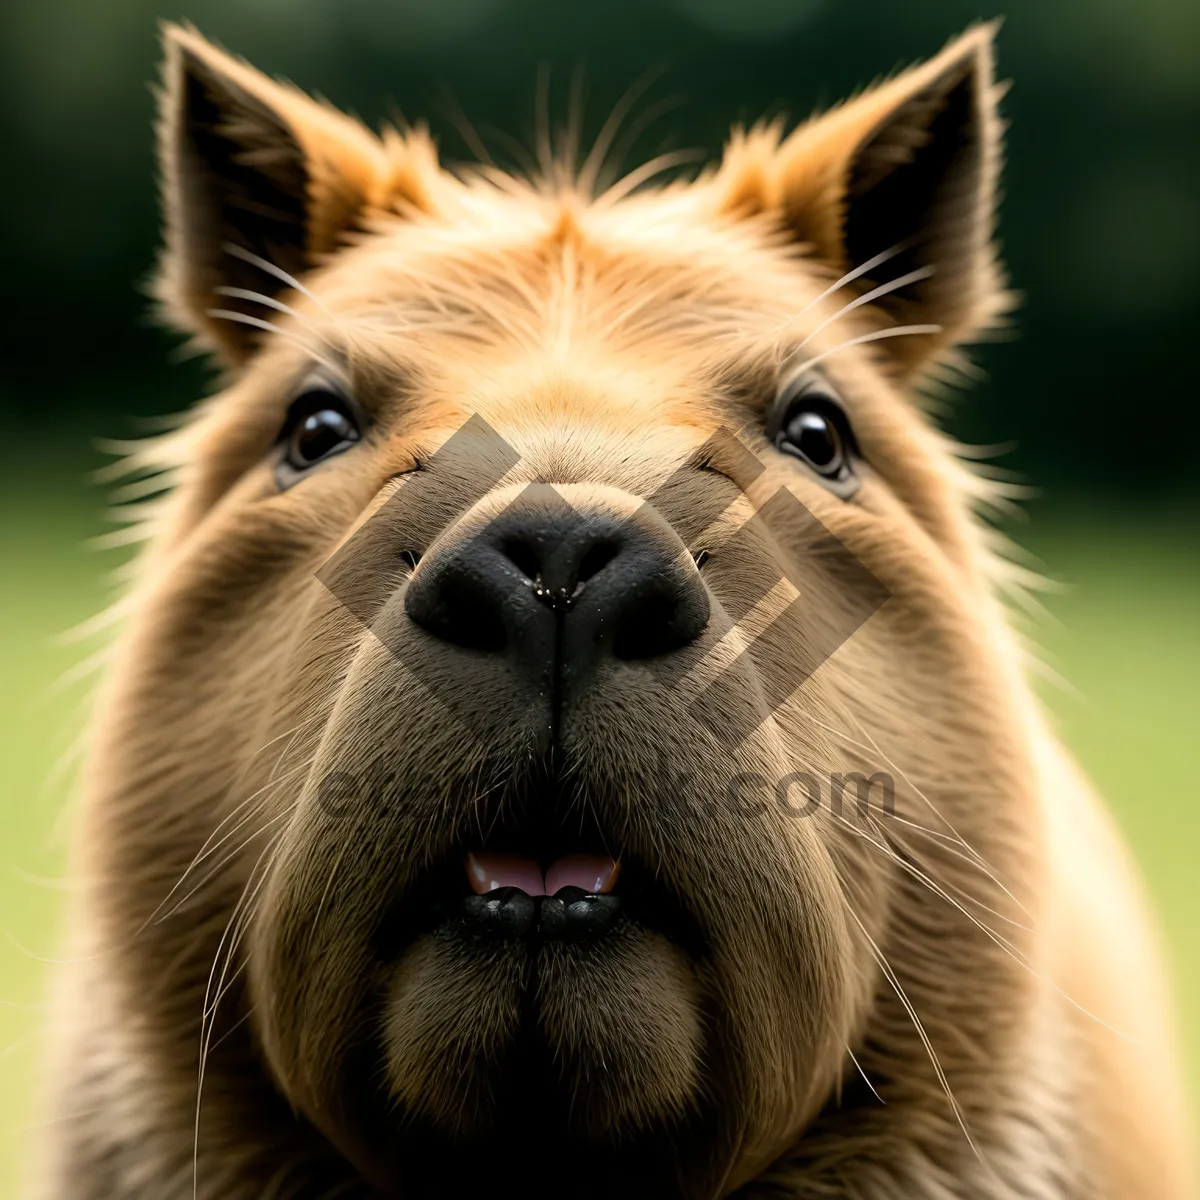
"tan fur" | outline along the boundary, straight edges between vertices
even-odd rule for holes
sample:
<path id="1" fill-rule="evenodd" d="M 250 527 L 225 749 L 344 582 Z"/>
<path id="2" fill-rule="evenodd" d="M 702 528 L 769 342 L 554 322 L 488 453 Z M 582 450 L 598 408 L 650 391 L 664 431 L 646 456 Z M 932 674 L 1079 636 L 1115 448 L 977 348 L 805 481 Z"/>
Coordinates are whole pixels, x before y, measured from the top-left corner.
<path id="1" fill-rule="evenodd" d="M 162 136 L 167 237 L 159 294 L 172 318 L 224 358 L 229 380 L 181 429 L 137 451 L 130 464 L 173 485 L 144 523 L 149 542 L 97 712 L 75 849 L 70 946 L 54 1033 L 56 1068 L 38 1196 L 53 1200 L 433 1195 L 496 1124 L 496 1073 L 524 1021 L 535 1019 L 559 1073 L 546 1104 L 570 1108 L 581 1176 L 544 1179 L 535 1104 L 523 1162 L 539 1191 L 697 1197 L 992 1198 L 1183 1200 L 1191 1184 L 1179 1073 L 1153 931 L 1125 852 L 1033 700 L 994 582 L 1000 571 L 972 509 L 981 488 L 912 401 L 925 378 L 1004 308 L 991 240 L 999 146 L 989 27 L 972 30 L 937 57 L 784 136 L 774 127 L 735 136 L 721 167 L 695 181 L 590 196 L 572 185 L 442 171 L 423 133 L 375 135 L 179 29 L 169 28 Z M 742 495 L 721 460 L 691 475 L 654 535 L 713 555 L 703 574 L 716 616 L 676 687 L 614 669 L 581 701 L 568 734 L 575 777 L 629 850 L 649 862 L 703 931 L 703 954 L 647 929 L 598 948 L 548 947 L 528 1017 L 524 949 L 468 956 L 429 935 L 381 956 L 378 929 L 425 868 L 508 802 L 535 743 L 520 713 L 490 699 L 487 737 L 468 740 L 384 645 L 420 648 L 400 605 L 407 569 L 389 553 L 393 594 L 368 634 L 314 577 L 450 436 L 477 413 L 521 455 L 504 480 L 458 520 L 430 505 L 412 527 L 384 529 L 389 547 L 450 546 L 534 484 L 550 484 L 575 509 L 629 514 L 720 425 L 734 429 L 767 469 Z M 747 585 L 722 562 L 723 543 L 778 488 L 787 488 L 887 586 L 891 599 L 734 752 L 723 752 L 685 712 L 687 704 L 789 600 L 781 585 L 733 629 L 723 615 Z M 862 488 L 849 502 L 834 495 L 764 438 L 763 413 L 784 373 L 823 353 L 863 449 Z M 271 449 L 300 378 L 317 362 L 345 378 L 371 421 L 365 440 L 280 492 Z M 776 779 L 795 769 L 893 774 L 897 809 L 863 823 L 706 803 L 738 771 Z M 865 276 L 818 299 L 855 262 L 864 211 L 886 231 L 903 202 L 876 204 L 935 139 L 951 144 L 906 253 L 933 270 L 908 289 L 841 313 L 842 305 L 895 274 Z M 801 528 L 784 522 L 755 553 L 800 558 L 811 580 L 811 634 L 839 607 L 839 586 Z M 347 820 L 331 821 L 317 800 L 322 777 L 382 761 L 390 780 Z M 433 650 L 431 662 L 443 697 L 502 696 L 486 662 L 469 671 Z M 688 514 L 717 488 L 729 505 L 710 529 L 688 529 Z M 303 291 L 221 244 L 244 236 L 243 249 L 303 278 Z M 678 776 L 665 794 L 648 792 L 659 748 Z M 936 329 L 847 346 L 902 323 Z"/>

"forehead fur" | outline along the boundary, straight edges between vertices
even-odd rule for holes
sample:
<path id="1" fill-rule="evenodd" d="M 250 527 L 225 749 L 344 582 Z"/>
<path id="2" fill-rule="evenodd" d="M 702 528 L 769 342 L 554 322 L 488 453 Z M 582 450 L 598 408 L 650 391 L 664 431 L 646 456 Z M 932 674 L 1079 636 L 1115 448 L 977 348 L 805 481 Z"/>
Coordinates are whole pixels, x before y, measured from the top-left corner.
<path id="1" fill-rule="evenodd" d="M 530 186 L 501 191 L 485 183 L 458 187 L 437 213 L 406 220 L 379 217 L 358 243 L 338 253 L 312 285 L 324 304 L 338 313 L 353 313 L 372 330 L 437 329 L 451 336 L 526 351 L 552 352 L 602 345 L 614 350 L 662 355 L 675 340 L 681 353 L 694 354 L 699 344 L 715 357 L 736 356 L 751 346 L 762 353 L 776 340 L 799 337 L 816 323 L 792 320 L 831 282 L 832 272 L 802 255 L 765 223 L 735 221 L 713 209 L 711 194 L 693 186 L 612 203 L 590 202 L 570 191 L 548 197 Z"/>

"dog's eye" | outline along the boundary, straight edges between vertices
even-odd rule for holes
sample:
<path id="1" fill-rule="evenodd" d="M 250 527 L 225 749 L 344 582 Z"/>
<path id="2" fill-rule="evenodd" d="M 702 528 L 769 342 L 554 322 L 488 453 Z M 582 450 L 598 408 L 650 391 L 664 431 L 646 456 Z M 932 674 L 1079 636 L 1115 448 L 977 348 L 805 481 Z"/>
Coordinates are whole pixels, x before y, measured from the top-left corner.
<path id="1" fill-rule="evenodd" d="M 825 378 L 812 372 L 804 372 L 782 390 L 773 407 L 767 426 L 768 436 L 778 450 L 801 461 L 838 495 L 847 498 L 857 489 L 858 481 L 854 467 L 856 448 L 850 427 L 838 394 Z"/>
<path id="2" fill-rule="evenodd" d="M 276 473 L 279 486 L 287 487 L 317 464 L 347 449 L 362 438 L 360 423 L 353 407 L 340 390 L 329 383 L 322 381 L 308 384 L 290 407 L 287 420 L 280 436 L 282 453 Z"/>

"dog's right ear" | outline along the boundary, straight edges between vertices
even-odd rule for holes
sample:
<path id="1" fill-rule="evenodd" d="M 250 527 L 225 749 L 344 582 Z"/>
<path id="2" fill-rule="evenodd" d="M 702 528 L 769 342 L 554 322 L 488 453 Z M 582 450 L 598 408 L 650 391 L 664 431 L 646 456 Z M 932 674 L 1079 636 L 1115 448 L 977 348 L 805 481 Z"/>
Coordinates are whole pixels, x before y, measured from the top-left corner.
<path id="1" fill-rule="evenodd" d="M 993 241 L 1002 133 L 997 106 L 1003 91 L 993 80 L 993 42 L 999 23 L 977 26 L 949 43 L 938 56 L 865 91 L 847 103 L 810 120 L 782 139 L 779 121 L 736 135 L 714 180 L 719 208 L 726 214 L 771 214 L 782 230 L 836 277 L 847 273 L 860 295 L 908 275 L 912 282 L 880 297 L 875 306 L 889 324 L 927 326 L 927 334 L 886 342 L 887 356 L 902 377 L 922 368 L 941 351 L 971 339 L 994 323 L 1010 301 Z"/>
<path id="2" fill-rule="evenodd" d="M 261 333 L 252 324 L 271 315 L 269 308 L 246 293 L 272 299 L 288 285 L 260 263 L 297 278 L 336 248 L 344 236 L 371 210 L 431 211 L 440 172 L 432 144 L 424 133 L 390 134 L 384 142 L 359 122 L 285 84 L 279 83 L 213 46 L 193 30 L 167 24 L 164 29 L 165 63 L 159 122 L 159 148 L 165 243 L 159 266 L 157 295 L 172 323 L 195 336 L 229 364 L 238 364 L 254 352 Z"/>

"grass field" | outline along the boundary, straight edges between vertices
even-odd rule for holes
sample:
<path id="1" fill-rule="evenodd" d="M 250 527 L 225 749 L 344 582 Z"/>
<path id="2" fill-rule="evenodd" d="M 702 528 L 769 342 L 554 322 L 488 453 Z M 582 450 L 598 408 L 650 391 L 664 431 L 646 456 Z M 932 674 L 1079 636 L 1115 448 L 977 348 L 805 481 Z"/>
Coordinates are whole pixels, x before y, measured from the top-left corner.
<path id="1" fill-rule="evenodd" d="M 1196 871 L 1200 853 L 1200 749 L 1200 559 L 1196 515 L 1122 517 L 1083 507 L 1036 523 L 1020 535 L 1068 589 L 1047 599 L 1054 620 L 1042 625 L 1038 638 L 1052 664 L 1074 690 L 1048 686 L 1045 693 L 1064 735 L 1108 796 L 1143 865 L 1172 945 L 1195 1095 L 1200 1084 L 1200 930 Z M 5 666 L 0 701 L 0 753 L 4 782 L 0 815 L 0 1129 L 0 1199 L 15 1195 L 19 1162 L 35 1116 L 32 1099 L 37 1084 L 38 1035 L 47 959 L 54 957 L 61 871 L 61 811 L 69 792 L 69 778 L 55 782 L 51 772 L 79 723 L 81 687 L 52 691 L 51 683 L 80 658 L 80 651 L 54 646 L 52 637 L 100 607 L 102 558 L 81 548 L 83 539 L 100 528 L 84 499 L 70 496 L 49 512 L 18 488 L 0 494 L 0 660 Z"/>

